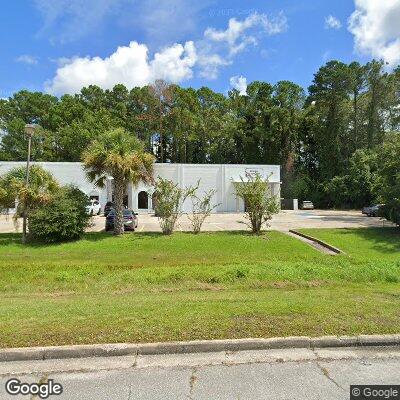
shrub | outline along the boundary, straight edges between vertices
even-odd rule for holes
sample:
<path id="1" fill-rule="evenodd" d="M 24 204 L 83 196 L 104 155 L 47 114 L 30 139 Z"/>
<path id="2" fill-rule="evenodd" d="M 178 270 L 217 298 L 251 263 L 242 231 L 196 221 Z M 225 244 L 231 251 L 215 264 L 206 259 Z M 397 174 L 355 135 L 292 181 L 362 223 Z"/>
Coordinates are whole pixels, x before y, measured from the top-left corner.
<path id="1" fill-rule="evenodd" d="M 278 199 L 272 195 L 268 179 L 264 180 L 259 173 L 254 174 L 246 174 L 246 180 L 241 176 L 241 182 L 235 184 L 237 196 L 243 199 L 246 207 L 245 213 L 247 218 L 249 221 L 248 225 L 252 230 L 253 233 L 259 234 L 264 226 L 268 226 L 268 221 L 271 219 L 273 214 L 279 212 Z"/>
<path id="2" fill-rule="evenodd" d="M 169 180 L 158 177 L 155 188 L 156 198 L 155 212 L 159 219 L 161 228 L 163 233 L 168 235 L 173 233 L 177 221 L 182 214 L 182 210 L 183 204 L 187 197 L 194 193 L 195 188 L 189 188 L 183 189 Z"/>
<path id="3" fill-rule="evenodd" d="M 31 213 L 28 223 L 30 237 L 34 240 L 48 243 L 75 240 L 81 238 L 89 224 L 90 217 L 86 212 L 85 208 L 89 200 L 85 194 L 77 188 L 73 186 L 67 186 L 60 189 L 56 196 L 50 201 Z"/>
<path id="4" fill-rule="evenodd" d="M 205 220 L 209 217 L 211 213 L 219 204 L 213 205 L 211 204 L 211 200 L 216 192 L 217 191 L 213 189 L 204 193 L 204 198 L 199 198 L 194 190 L 190 196 L 192 203 L 192 213 L 188 214 L 188 218 L 191 222 L 192 228 L 194 233 L 197 234 L 201 231 L 201 228 Z M 197 187 L 198 187 L 200 182 L 199 181 Z"/>
<path id="5" fill-rule="evenodd" d="M 400 199 L 393 199 L 389 201 L 385 204 L 385 205 L 381 211 L 383 217 L 392 222 L 398 226 L 400 226 Z"/>

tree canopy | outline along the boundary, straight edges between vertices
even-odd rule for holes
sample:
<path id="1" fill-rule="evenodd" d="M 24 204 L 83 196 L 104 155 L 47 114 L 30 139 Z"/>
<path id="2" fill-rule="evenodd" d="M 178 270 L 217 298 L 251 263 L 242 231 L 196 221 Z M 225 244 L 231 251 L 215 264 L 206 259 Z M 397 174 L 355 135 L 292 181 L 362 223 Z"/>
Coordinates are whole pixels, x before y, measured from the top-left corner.
<path id="1" fill-rule="evenodd" d="M 157 162 L 281 164 L 282 168 L 283 196 L 313 200 L 317 206 L 357 206 L 373 200 L 378 196 L 377 192 L 366 190 L 357 175 L 362 176 L 364 185 L 375 185 L 376 155 L 379 148 L 390 146 L 388 136 L 400 134 L 400 67 L 389 72 L 383 62 L 373 61 L 364 65 L 354 62 L 347 64 L 337 61 L 329 61 L 317 71 L 307 92 L 297 84 L 289 81 L 281 81 L 274 84 L 258 81 L 250 83 L 245 96 L 234 90 L 225 95 L 204 87 L 196 90 L 158 82 L 153 85 L 129 90 L 120 84 L 108 91 L 95 86 L 84 87 L 80 93 L 59 98 L 38 92 L 20 91 L 7 100 L 0 100 L 0 160 L 24 160 L 26 156 L 26 142 L 23 129 L 25 123 L 38 123 L 42 128 L 33 139 L 32 158 L 37 161 L 80 161 L 84 149 L 101 134 L 116 128 L 124 129 L 131 136 L 143 142 L 145 150 L 154 156 Z M 347 187 L 348 195 L 343 192 L 342 187 Z"/>

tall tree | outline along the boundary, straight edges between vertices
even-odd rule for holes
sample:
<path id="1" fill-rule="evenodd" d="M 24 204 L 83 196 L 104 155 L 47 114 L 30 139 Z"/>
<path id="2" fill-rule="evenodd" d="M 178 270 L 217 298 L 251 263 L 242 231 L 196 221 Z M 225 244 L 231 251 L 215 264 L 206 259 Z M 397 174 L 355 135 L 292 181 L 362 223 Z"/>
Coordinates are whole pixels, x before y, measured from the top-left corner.
<path id="1" fill-rule="evenodd" d="M 357 62 L 353 62 L 348 65 L 349 71 L 349 82 L 351 95 L 353 103 L 353 131 L 351 137 L 353 144 L 353 150 L 362 147 L 362 138 L 360 126 L 363 123 L 360 120 L 359 100 L 361 95 L 364 91 L 366 87 L 366 68 L 362 66 Z"/>
<path id="2" fill-rule="evenodd" d="M 156 80 L 149 88 L 154 98 L 155 102 L 155 106 L 152 111 L 152 118 L 155 122 L 158 136 L 158 157 L 160 162 L 166 162 L 165 151 L 166 153 L 166 147 L 164 127 L 164 120 L 170 110 L 170 105 L 172 98 L 172 94 L 171 87 L 168 83 L 163 80 Z"/>
<path id="3" fill-rule="evenodd" d="M 341 157 L 343 147 L 349 144 L 341 140 L 346 136 L 347 132 L 349 112 L 348 104 L 349 96 L 349 78 L 347 65 L 338 61 L 330 61 L 315 74 L 313 82 L 309 89 L 310 95 L 310 99 L 315 102 L 315 112 L 317 113 L 321 130 L 315 133 L 319 149 L 319 161 L 322 179 L 329 179 L 341 172 L 345 161 Z"/>
<path id="4" fill-rule="evenodd" d="M 372 148 L 382 137 L 383 129 L 383 121 L 380 112 L 384 96 L 385 96 L 385 82 L 387 78 L 387 74 L 383 72 L 384 64 L 381 60 L 380 62 L 374 60 L 366 65 L 368 88 L 368 99 L 369 97 L 367 112 L 367 142 L 368 148 Z"/>

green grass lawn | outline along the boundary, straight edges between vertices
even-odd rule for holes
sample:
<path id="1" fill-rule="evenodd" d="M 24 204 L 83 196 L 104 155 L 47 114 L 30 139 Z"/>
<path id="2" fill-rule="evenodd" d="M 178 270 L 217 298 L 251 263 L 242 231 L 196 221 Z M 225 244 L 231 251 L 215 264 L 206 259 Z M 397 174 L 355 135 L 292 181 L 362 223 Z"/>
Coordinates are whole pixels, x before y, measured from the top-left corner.
<path id="1" fill-rule="evenodd" d="M 304 335 L 375 333 L 400 333 L 400 232 L 394 228 L 379 229 L 306 230 L 310 233 L 346 251 L 346 255 L 332 256 L 322 254 L 302 242 L 278 232 L 271 232 L 258 238 L 243 232 L 221 232 L 199 234 L 177 233 L 169 237 L 158 234 L 133 233 L 118 237 L 102 233 L 87 234 L 82 241 L 59 245 L 21 245 L 17 234 L 0 234 L 0 347 L 82 343 L 151 341 Z"/>

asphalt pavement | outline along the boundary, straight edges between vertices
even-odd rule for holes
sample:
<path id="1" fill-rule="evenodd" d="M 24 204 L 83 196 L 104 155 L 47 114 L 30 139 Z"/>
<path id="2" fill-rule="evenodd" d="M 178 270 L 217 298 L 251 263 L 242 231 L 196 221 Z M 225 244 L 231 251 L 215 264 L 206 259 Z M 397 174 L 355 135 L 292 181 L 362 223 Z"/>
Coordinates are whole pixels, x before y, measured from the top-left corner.
<path id="1" fill-rule="evenodd" d="M 237 400 L 262 400 L 336 400 L 349 399 L 350 385 L 358 384 L 371 385 L 400 385 L 400 347 L 370 347 L 365 348 L 291 349 L 170 355 L 135 356 L 57 360 L 6 362 L 0 363 L 0 399 L 38 399 L 38 397 L 8 395 L 5 390 L 5 383 L 12 378 L 17 378 L 22 382 L 45 382 L 50 380 L 63 386 L 62 395 L 50 396 L 49 399 L 104 400 L 132 400 L 136 399 L 163 400 Z"/>

